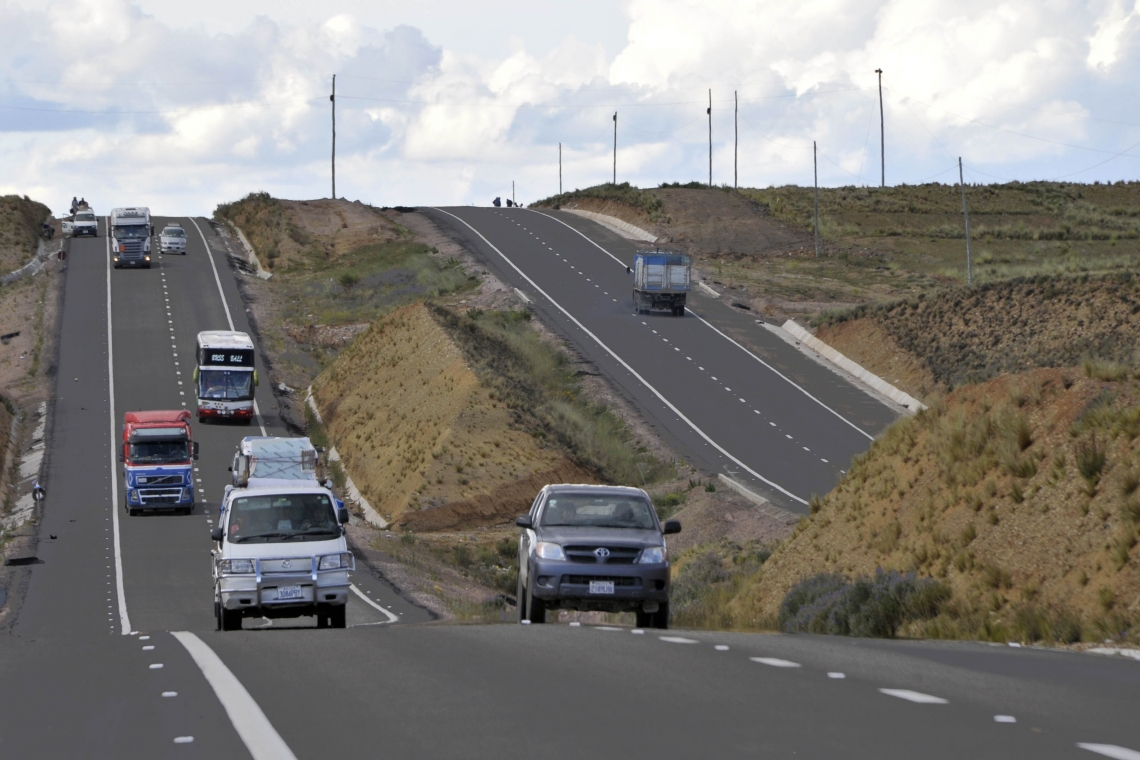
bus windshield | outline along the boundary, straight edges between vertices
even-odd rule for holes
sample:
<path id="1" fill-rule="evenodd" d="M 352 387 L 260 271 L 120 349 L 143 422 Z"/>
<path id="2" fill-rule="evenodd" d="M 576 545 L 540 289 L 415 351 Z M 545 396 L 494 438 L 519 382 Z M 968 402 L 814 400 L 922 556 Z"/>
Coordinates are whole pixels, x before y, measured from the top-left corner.
<path id="1" fill-rule="evenodd" d="M 198 397 L 202 399 L 225 400 L 253 400 L 252 371 L 211 370 L 199 370 Z"/>

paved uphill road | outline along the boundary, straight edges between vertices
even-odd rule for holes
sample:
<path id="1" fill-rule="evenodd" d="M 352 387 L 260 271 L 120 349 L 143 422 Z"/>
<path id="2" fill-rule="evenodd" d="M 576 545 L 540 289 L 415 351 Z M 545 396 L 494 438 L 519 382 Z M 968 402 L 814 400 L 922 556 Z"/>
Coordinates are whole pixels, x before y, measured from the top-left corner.
<path id="1" fill-rule="evenodd" d="M 160 257 L 153 271 L 108 271 L 104 238 L 74 242 L 67 275 L 45 512 L 31 581 L 12 631 L 0 633 L 0 757 L 127 758 L 521 757 L 958 757 L 1139 758 L 1140 664 L 1086 655 L 973 644 L 877 641 L 556 625 L 435 626 L 360 565 L 353 581 L 365 595 L 396 613 L 399 623 L 354 596 L 347 630 L 314 630 L 308 621 L 226 633 L 215 632 L 210 596 L 208 523 L 236 440 L 258 428 L 194 425 L 202 445 L 200 506 L 192 516 L 124 516 L 111 442 L 124 409 L 191 405 L 192 340 L 197 330 L 229 327 L 223 296 L 236 329 L 248 327 L 224 255 L 206 248 L 190 220 L 180 220 L 192 234 L 187 257 Z M 267 433 L 284 432 L 264 386 L 257 399 Z M 703 342 L 681 331 L 664 335 L 696 358 Z M 659 339 L 634 321 L 630 334 L 655 347 Z M 829 450 L 806 432 L 803 441 L 824 459 Z M 197 219 L 207 241 L 215 240 L 206 222 Z"/>
<path id="2" fill-rule="evenodd" d="M 830 492 L 856 455 L 867 449 L 874 435 L 895 419 L 895 413 L 754 324 L 754 340 L 765 343 L 764 357 L 738 343 L 694 310 L 722 308 L 719 304 L 693 303 L 683 319 L 661 312 L 633 315 L 631 276 L 625 272 L 636 246 L 605 232 L 600 226 L 567 213 L 514 209 L 479 209 L 467 207 L 425 210 L 436 221 L 447 226 L 506 282 L 522 291 L 550 325 L 564 334 L 639 407 L 676 449 L 705 472 L 724 472 L 750 482 L 772 501 L 792 511 L 806 513 L 811 495 Z"/>

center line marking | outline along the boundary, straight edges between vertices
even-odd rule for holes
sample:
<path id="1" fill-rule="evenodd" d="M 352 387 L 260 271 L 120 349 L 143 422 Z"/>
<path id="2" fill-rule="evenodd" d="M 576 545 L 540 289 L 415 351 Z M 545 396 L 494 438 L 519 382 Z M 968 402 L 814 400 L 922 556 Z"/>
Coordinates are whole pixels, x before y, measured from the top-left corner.
<path id="1" fill-rule="evenodd" d="M 923 704 L 948 704 L 948 700 L 938 697 L 910 690 L 900 689 L 888 689 L 882 688 L 878 690 L 884 694 L 916 703 Z"/>
<path id="2" fill-rule="evenodd" d="M 801 664 L 794 662 L 778 658 L 760 657 L 752 657 L 750 660 L 773 667 L 786 668 L 798 668 L 802 667 Z"/>

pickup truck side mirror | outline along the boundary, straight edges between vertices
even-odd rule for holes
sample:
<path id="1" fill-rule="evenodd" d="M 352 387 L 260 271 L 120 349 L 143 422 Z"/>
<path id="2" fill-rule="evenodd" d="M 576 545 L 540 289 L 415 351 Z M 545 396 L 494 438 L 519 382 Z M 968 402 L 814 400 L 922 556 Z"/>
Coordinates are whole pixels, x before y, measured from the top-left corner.
<path id="1" fill-rule="evenodd" d="M 676 534 L 681 532 L 682 527 L 680 522 L 676 520 L 668 520 L 664 523 L 663 530 L 664 535 Z"/>
<path id="2" fill-rule="evenodd" d="M 222 542 L 224 534 L 222 526 L 218 525 L 211 530 L 211 539 L 216 542 Z"/>
<path id="3" fill-rule="evenodd" d="M 529 514 L 525 515 L 521 515 L 517 516 L 515 522 L 516 526 L 523 528 L 533 528 L 533 522 Z"/>
<path id="4" fill-rule="evenodd" d="M 195 441 L 192 447 L 192 455 L 194 460 L 197 460 L 199 457 L 199 442 Z"/>
<path id="5" fill-rule="evenodd" d="M 350 519 L 350 515 L 347 509 L 338 509 L 337 514 L 338 522 L 342 525 L 349 523 Z"/>

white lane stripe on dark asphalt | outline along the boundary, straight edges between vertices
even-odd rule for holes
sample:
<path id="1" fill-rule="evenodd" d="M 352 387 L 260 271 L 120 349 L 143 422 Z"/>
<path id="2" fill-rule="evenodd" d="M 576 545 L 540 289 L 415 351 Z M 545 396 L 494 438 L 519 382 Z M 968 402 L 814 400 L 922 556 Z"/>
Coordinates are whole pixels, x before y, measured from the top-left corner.
<path id="1" fill-rule="evenodd" d="M 717 443 L 684 414 L 630 365 L 541 288 L 499 249 L 469 223 L 458 216 L 442 209 L 432 207 L 435 211 L 450 216 L 469 228 L 488 246 L 544 297 L 621 365 L 703 439 L 731 461 L 742 468 L 754 477 L 801 504 L 808 505 L 807 501 L 758 473 Z"/>
<path id="2" fill-rule="evenodd" d="M 798 663 L 778 658 L 762 657 L 750 657 L 752 661 L 773 667 L 786 668 L 798 668 L 803 667 Z"/>
<path id="3" fill-rule="evenodd" d="M 220 280 L 210 247 L 195 219 L 190 216 L 190 220 L 198 232 L 202 240 L 206 250 L 206 255 L 211 265 L 219 293 L 229 326 L 230 331 L 236 330 Z M 262 437 L 267 435 L 262 417 L 255 398 L 254 398 L 253 409 Z"/>
<path id="4" fill-rule="evenodd" d="M 695 644 L 700 643 L 696 640 L 674 636 L 662 636 L 658 638 L 663 642 L 682 644 Z"/>
<path id="5" fill-rule="evenodd" d="M 398 620 L 397 616 L 373 601 L 360 591 L 360 589 L 353 584 L 350 584 L 350 589 L 366 603 L 382 613 L 388 618 L 387 622 L 397 622 Z"/>
<path id="6" fill-rule="evenodd" d="M 948 700 L 938 697 L 914 691 L 902 689 L 890 689 L 882 688 L 878 690 L 884 694 L 916 703 L 923 704 L 948 704 Z"/>
<path id="7" fill-rule="evenodd" d="M 1140 752 L 1115 745 L 1092 743 L 1077 743 L 1076 747 L 1117 760 L 1140 760 Z"/>
<path id="8" fill-rule="evenodd" d="M 112 445 L 110 454 L 111 470 L 112 520 L 113 528 L 116 586 L 118 597 L 118 608 L 122 635 L 128 635 L 131 631 L 125 596 L 118 505 L 118 491 L 117 452 Z M 118 431 L 116 421 L 114 394 L 111 275 L 113 269 L 110 242 L 111 235 L 107 234 L 106 242 L 107 276 L 106 280 L 107 314 L 107 338 L 109 409 L 111 440 L 115 442 Z M 108 231 L 110 228 L 109 216 L 107 217 Z"/>
<path id="9" fill-rule="evenodd" d="M 231 721 L 236 731 L 254 760 L 296 760 L 295 755 L 275 729 L 251 695 L 211 648 L 192 632 L 176 631 L 171 634 L 185 647 L 214 691 Z"/>
<path id="10" fill-rule="evenodd" d="M 686 310 L 719 335 L 736 346 L 805 395 L 870 440 L 874 440 L 874 437 L 844 417 L 837 411 L 833 409 L 755 354 L 704 319 L 686 306 Z M 530 209 L 534 213 L 539 214 L 559 223 L 578 234 L 611 258 L 622 267 L 627 267 L 624 263 L 610 252 L 583 233 L 570 225 L 554 216 Z"/>

